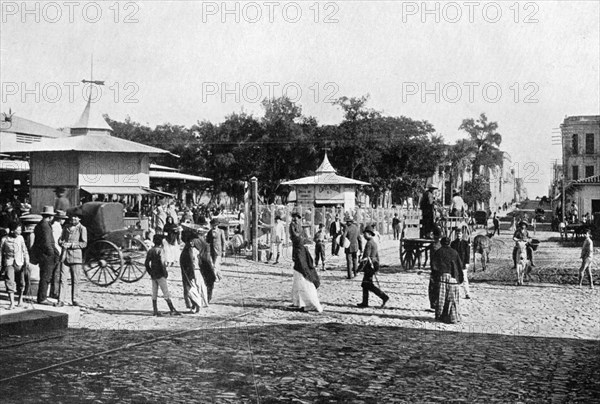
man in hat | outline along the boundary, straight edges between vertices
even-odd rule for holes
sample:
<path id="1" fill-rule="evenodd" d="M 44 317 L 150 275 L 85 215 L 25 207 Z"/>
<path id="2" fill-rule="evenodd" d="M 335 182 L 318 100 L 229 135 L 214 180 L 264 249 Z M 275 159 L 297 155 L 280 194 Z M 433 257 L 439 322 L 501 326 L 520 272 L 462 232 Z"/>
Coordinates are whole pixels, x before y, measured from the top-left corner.
<path id="1" fill-rule="evenodd" d="M 267 259 L 267 263 L 268 263 L 272 255 L 276 254 L 275 262 L 272 264 L 277 265 L 282 251 L 282 247 L 285 237 L 285 228 L 282 221 L 280 216 L 276 214 L 275 220 L 275 224 L 272 229 L 271 234 L 271 251 Z"/>
<path id="2" fill-rule="evenodd" d="M 70 208 L 70 202 L 66 196 L 66 191 L 64 187 L 58 186 L 60 187 L 56 187 L 54 191 L 56 196 L 54 204 L 54 207 L 55 211 L 61 210 L 65 212 Z"/>
<path id="3" fill-rule="evenodd" d="M 356 306 L 363 308 L 368 307 L 369 292 L 372 292 L 382 300 L 381 308 L 384 307 L 389 299 L 389 296 L 380 290 L 373 282 L 373 278 L 379 269 L 379 261 L 378 246 L 374 239 L 375 233 L 370 225 L 367 225 L 363 233 L 366 240 L 367 240 L 362 257 L 364 276 L 361 284 L 362 290 L 362 302 Z"/>
<path id="4" fill-rule="evenodd" d="M 528 243 L 531 241 L 529 234 L 527 230 L 527 222 L 521 221 L 518 226 L 513 236 L 513 240 L 516 242 L 520 241 L 524 241 Z M 527 244 L 527 257 L 530 262 L 532 267 L 534 267 L 533 258 L 533 250 L 529 244 Z M 516 269 L 517 259 L 518 246 L 515 244 L 513 251 L 513 265 L 514 263 L 513 269 Z"/>
<path id="5" fill-rule="evenodd" d="M 347 269 L 347 278 L 351 279 L 356 276 L 356 274 L 358 267 L 358 254 L 363 252 L 362 239 L 358 236 L 360 231 L 358 227 L 354 222 L 352 216 L 348 214 L 345 218 L 346 222 L 346 227 L 342 239 L 347 239 L 349 242 L 349 246 L 345 249 Z"/>
<path id="6" fill-rule="evenodd" d="M 32 254 L 35 258 L 35 262 L 39 264 L 40 271 L 39 276 L 40 278 L 38 287 L 37 300 L 38 304 L 52 305 L 47 299 L 48 295 L 48 287 L 51 280 L 53 270 L 58 259 L 59 254 L 56 248 L 51 225 L 51 221 L 55 214 L 53 206 L 44 206 L 41 213 L 42 219 L 36 226 L 34 230 L 34 242 L 32 248 Z"/>
<path id="7" fill-rule="evenodd" d="M 400 238 L 400 232 L 401 228 L 400 224 L 401 222 L 399 218 L 398 217 L 398 213 L 394 213 L 394 216 L 392 220 L 393 235 L 393 239 L 395 240 L 399 240 Z"/>
<path id="8" fill-rule="evenodd" d="M 433 229 L 434 225 L 434 214 L 435 202 L 434 191 L 438 188 L 430 184 L 427 190 L 423 194 L 420 203 L 420 208 L 422 212 L 421 227 L 421 238 L 425 238 Z"/>
<path id="9" fill-rule="evenodd" d="M 221 280 L 222 277 L 220 269 L 221 269 L 221 262 L 222 258 L 225 254 L 227 241 L 223 230 L 218 227 L 219 220 L 214 218 L 210 220 L 211 230 L 207 233 L 206 238 L 207 243 L 210 245 L 210 252 L 213 262 L 215 273 L 218 280 Z"/>
<path id="10" fill-rule="evenodd" d="M 453 196 L 451 201 L 450 212 L 450 216 L 457 217 L 463 217 L 465 210 L 466 205 L 458 190 L 456 188 L 453 192 Z"/>
<path id="11" fill-rule="evenodd" d="M 297 211 L 293 211 L 291 215 L 292 219 L 289 226 L 289 230 L 290 238 L 292 242 L 292 259 L 295 264 L 297 260 L 302 249 L 303 243 L 305 238 L 302 226 L 300 213 Z"/>
<path id="12" fill-rule="evenodd" d="M 291 215 L 292 219 L 289 228 L 290 238 L 293 245 L 302 244 L 305 237 L 304 236 L 301 220 L 301 216 L 298 211 L 294 211 Z"/>
<path id="13" fill-rule="evenodd" d="M 60 291 L 59 300 L 57 306 L 63 306 L 67 299 L 68 277 L 70 274 L 71 280 L 71 298 L 73 306 L 79 306 L 78 297 L 78 287 L 83 261 L 83 254 L 82 250 L 87 247 L 87 229 L 80 223 L 83 213 L 80 206 L 68 212 L 69 220 L 63 230 L 59 243 L 62 248 L 61 260 L 60 285 Z"/>
<path id="14" fill-rule="evenodd" d="M 59 244 L 60 239 L 62 235 L 63 229 L 65 222 L 68 217 L 65 211 L 61 210 L 57 210 L 51 225 L 56 249 L 57 251 L 61 252 L 62 248 Z M 50 297 L 57 299 L 59 299 L 61 265 L 58 261 L 53 270 L 51 283 L 50 290 Z"/>
<path id="15" fill-rule="evenodd" d="M 339 241 L 338 236 L 342 235 L 344 231 L 344 226 L 341 222 L 338 214 L 335 214 L 335 220 L 331 224 L 329 228 L 330 235 L 332 240 L 332 253 L 331 251 L 332 256 L 338 256 L 339 252 L 340 246 L 338 242 Z"/>

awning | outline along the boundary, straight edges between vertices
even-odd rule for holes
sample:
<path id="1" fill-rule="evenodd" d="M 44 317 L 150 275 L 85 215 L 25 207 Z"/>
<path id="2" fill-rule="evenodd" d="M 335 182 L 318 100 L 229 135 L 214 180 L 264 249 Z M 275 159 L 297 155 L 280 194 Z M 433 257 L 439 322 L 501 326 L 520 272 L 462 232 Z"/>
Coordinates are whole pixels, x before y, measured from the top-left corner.
<path id="1" fill-rule="evenodd" d="M 151 193 L 141 187 L 112 186 L 82 186 L 81 189 L 91 194 L 124 195 L 146 195 Z"/>
<path id="2" fill-rule="evenodd" d="M 2 159 L 0 162 L 0 171 L 11 171 L 24 172 L 29 171 L 30 167 L 28 161 L 22 160 Z"/>
<path id="3" fill-rule="evenodd" d="M 318 199 L 314 201 L 315 204 L 324 205 L 342 205 L 344 204 L 344 200 L 340 199 L 341 200 L 320 200 Z"/>
<path id="4" fill-rule="evenodd" d="M 149 177 L 153 179 L 168 179 L 183 180 L 201 182 L 207 182 L 212 181 L 212 179 L 193 175 L 176 172 L 161 171 L 149 170 Z"/>
<path id="5" fill-rule="evenodd" d="M 154 194 L 161 196 L 173 198 L 176 196 L 173 194 L 169 193 L 159 190 L 143 187 L 143 189 L 149 193 Z"/>

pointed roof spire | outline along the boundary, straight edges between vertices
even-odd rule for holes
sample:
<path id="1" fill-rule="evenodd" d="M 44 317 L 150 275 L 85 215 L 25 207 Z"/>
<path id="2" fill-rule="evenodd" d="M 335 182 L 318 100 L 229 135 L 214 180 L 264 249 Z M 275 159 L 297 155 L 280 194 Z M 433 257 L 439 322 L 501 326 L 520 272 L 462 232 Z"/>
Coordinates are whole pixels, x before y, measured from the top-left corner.
<path id="1" fill-rule="evenodd" d="M 78 131 L 87 130 L 103 131 L 112 132 L 113 130 L 104 119 L 104 118 L 101 114 L 96 112 L 92 105 L 91 99 L 88 98 L 87 104 L 78 121 L 72 128 Z"/>
<path id="2" fill-rule="evenodd" d="M 94 88 L 94 85 L 100 86 L 104 85 L 104 81 L 97 80 L 93 81 L 93 53 L 91 59 L 91 65 L 90 80 L 83 79 L 82 82 L 90 85 L 87 103 L 85 108 L 78 121 L 72 128 L 72 135 L 93 134 L 110 134 L 113 130 L 107 123 L 102 115 L 96 112 L 92 107 L 92 92 Z"/>
<path id="3" fill-rule="evenodd" d="M 316 171 L 317 175 L 319 173 L 335 173 L 336 171 L 331 164 L 328 159 L 327 152 L 325 152 L 324 158 L 321 164 Z"/>

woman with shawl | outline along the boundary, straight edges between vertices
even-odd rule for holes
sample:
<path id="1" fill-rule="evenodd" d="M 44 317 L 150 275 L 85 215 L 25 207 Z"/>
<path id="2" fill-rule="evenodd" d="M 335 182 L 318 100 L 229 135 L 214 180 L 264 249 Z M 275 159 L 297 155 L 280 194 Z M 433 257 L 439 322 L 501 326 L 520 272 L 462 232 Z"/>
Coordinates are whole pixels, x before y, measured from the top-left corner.
<path id="1" fill-rule="evenodd" d="M 166 256 L 166 260 L 168 265 L 173 265 L 177 260 L 179 253 L 179 245 L 178 241 L 179 237 L 179 226 L 175 222 L 172 216 L 167 216 L 165 225 L 164 230 L 165 237 L 163 241 L 163 245 Z"/>
<path id="2" fill-rule="evenodd" d="M 190 307 L 192 313 L 198 313 L 201 307 L 208 307 L 212 294 L 212 287 L 215 278 L 213 266 L 208 244 L 203 240 L 199 238 L 196 232 L 189 230 L 183 232 L 182 237 L 185 244 L 180 257 L 180 262 L 184 292 L 184 299 L 186 302 L 186 306 Z M 210 293 L 207 287 L 207 283 L 210 283 Z M 205 282 L 205 276 L 208 281 L 213 280 L 210 282 Z"/>
<path id="3" fill-rule="evenodd" d="M 309 251 L 304 245 L 301 244 L 296 246 L 296 253 L 293 258 L 294 260 L 294 272 L 292 290 L 292 307 L 297 308 L 303 311 L 309 311 L 314 310 L 321 313 L 324 310 L 319 301 L 317 290 L 320 284 L 319 277 L 315 269 L 313 259 Z"/>

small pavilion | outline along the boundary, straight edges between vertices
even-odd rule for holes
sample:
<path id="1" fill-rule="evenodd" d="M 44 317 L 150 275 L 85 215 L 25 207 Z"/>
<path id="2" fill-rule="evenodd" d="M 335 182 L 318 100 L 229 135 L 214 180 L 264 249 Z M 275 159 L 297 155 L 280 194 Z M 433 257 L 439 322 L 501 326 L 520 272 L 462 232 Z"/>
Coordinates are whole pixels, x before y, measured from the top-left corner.
<path id="1" fill-rule="evenodd" d="M 317 207 L 338 206 L 342 206 L 344 211 L 351 211 L 355 209 L 356 190 L 358 186 L 366 185 L 370 185 L 370 183 L 345 177 L 338 175 L 328 159 L 326 152 L 324 158 L 321 164 L 317 169 L 315 175 L 294 180 L 282 182 L 282 185 L 291 185 L 293 189 L 288 200 L 302 206 L 313 206 Z"/>
<path id="2" fill-rule="evenodd" d="M 70 130 L 70 136 L 52 139 L 48 138 L 34 144 L 21 146 L 12 152 L 30 154 L 30 195 L 33 212 L 39 212 L 44 205 L 54 205 L 55 189 L 60 186 L 66 190 L 66 196 L 72 206 L 78 205 L 84 196 L 99 195 L 140 195 L 155 194 L 150 188 L 150 157 L 170 152 L 165 150 L 141 144 L 112 136 L 113 130 L 99 113 L 94 112 L 93 103 L 88 99 L 86 106 L 78 121 Z"/>

